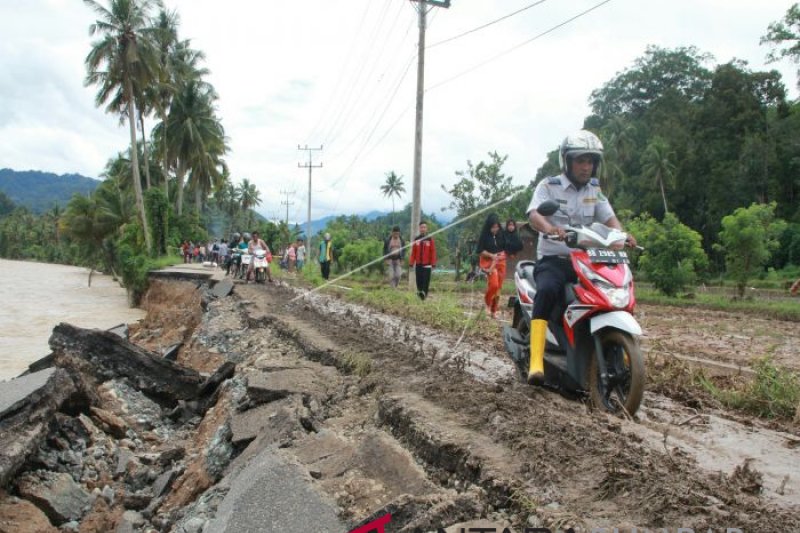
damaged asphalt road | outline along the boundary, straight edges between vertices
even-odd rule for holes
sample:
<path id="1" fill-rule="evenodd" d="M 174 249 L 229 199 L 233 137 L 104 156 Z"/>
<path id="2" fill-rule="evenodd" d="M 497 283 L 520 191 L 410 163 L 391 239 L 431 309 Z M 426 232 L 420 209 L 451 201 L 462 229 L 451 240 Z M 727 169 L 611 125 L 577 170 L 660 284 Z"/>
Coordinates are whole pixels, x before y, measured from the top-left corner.
<path id="1" fill-rule="evenodd" d="M 800 453 L 781 433 L 746 427 L 717 413 L 706 413 L 726 422 L 724 435 L 714 422 L 698 427 L 676 425 L 688 418 L 684 408 L 655 395 L 647 395 L 642 417 L 634 422 L 616 418 L 548 392 L 519 385 L 504 355 L 448 335 L 326 296 L 314 295 L 287 307 L 297 290 L 282 286 L 237 285 L 231 295 L 217 298 L 187 282 L 156 282 L 148 298 L 148 318 L 132 329 L 131 340 L 147 351 L 182 342 L 176 362 L 198 373 L 200 382 L 226 364 L 236 364 L 233 378 L 226 374 L 208 401 L 181 399 L 166 403 L 143 384 L 122 375 L 109 379 L 88 370 L 95 391 L 58 413 L 59 421 L 20 471 L 43 481 L 46 471 L 62 471 L 76 483 L 68 490 L 87 499 L 56 520 L 45 515 L 48 525 L 83 531 L 173 531 L 178 532 L 345 531 L 391 513 L 386 532 L 436 531 L 479 519 L 520 532 L 527 527 L 568 528 L 656 527 L 754 531 L 800 530 L 800 490 L 789 474 Z M 43 512 L 30 490 L 11 485 L 9 497 L 0 500 L 0 525 L 15 511 Z M 748 456 L 749 437 L 774 453 Z"/>

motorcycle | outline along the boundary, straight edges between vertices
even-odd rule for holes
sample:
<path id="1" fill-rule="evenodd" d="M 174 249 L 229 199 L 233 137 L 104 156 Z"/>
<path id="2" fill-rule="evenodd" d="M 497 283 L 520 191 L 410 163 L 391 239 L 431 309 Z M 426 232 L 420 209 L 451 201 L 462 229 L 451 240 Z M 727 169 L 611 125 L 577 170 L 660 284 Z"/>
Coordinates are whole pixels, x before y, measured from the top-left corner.
<path id="1" fill-rule="evenodd" d="M 265 283 L 267 275 L 266 273 L 269 265 L 266 251 L 261 249 L 254 250 L 253 267 L 255 275 L 255 281 L 258 283 Z"/>
<path id="2" fill-rule="evenodd" d="M 245 279 L 249 277 L 249 267 L 253 257 L 253 255 L 248 253 L 242 253 L 241 258 L 239 271 L 238 275 L 238 279 Z"/>
<path id="3" fill-rule="evenodd" d="M 240 265 L 241 261 L 241 254 L 238 250 L 234 250 L 231 254 L 229 259 L 228 270 L 230 276 L 235 279 L 239 278 Z"/>
<path id="4" fill-rule="evenodd" d="M 632 416 L 638 409 L 642 399 L 646 377 L 644 362 L 638 338 L 643 333 L 632 313 L 635 305 L 634 284 L 627 253 L 624 249 L 628 234 L 598 223 L 586 226 L 569 224 L 565 228 L 565 243 L 570 249 L 570 259 L 578 281 L 565 287 L 565 304 L 552 310 L 547 326 L 544 360 L 544 387 L 580 397 L 589 396 L 595 406 L 613 413 L 623 410 Z M 530 327 L 536 290 L 534 275 L 535 261 L 520 261 L 515 270 L 516 295 L 511 297 L 508 304 L 514 311 L 512 323 L 503 330 L 505 348 L 518 369 L 523 382 L 527 382 L 530 353 Z M 536 210 L 544 216 L 550 216 L 560 209 L 555 201 L 545 201 Z"/>

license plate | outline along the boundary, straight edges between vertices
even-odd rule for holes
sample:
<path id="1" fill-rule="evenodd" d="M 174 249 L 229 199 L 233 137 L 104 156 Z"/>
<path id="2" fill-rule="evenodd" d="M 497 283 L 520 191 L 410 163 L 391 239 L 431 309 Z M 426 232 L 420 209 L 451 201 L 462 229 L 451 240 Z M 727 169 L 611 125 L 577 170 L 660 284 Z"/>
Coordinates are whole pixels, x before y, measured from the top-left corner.
<path id="1" fill-rule="evenodd" d="M 596 263 L 629 264 L 629 259 L 626 251 L 620 250 L 615 250 L 592 248 L 588 248 L 586 252 L 590 261 Z"/>

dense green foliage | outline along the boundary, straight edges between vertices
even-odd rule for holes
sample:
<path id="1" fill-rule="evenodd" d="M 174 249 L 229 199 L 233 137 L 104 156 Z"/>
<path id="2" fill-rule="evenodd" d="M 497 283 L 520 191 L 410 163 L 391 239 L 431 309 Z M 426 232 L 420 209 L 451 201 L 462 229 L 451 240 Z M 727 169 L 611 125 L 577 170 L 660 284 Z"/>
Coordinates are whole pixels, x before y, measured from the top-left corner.
<path id="1" fill-rule="evenodd" d="M 637 236 L 639 244 L 645 248 L 645 252 L 639 260 L 639 267 L 655 287 L 667 295 L 673 296 L 688 287 L 692 287 L 697 279 L 698 273 L 704 272 L 708 265 L 708 260 L 701 244 L 701 238 L 699 234 L 678 221 L 674 214 L 668 213 L 661 222 L 646 214 L 628 223 L 628 229 Z"/>
<path id="2" fill-rule="evenodd" d="M 727 271 L 730 277 L 735 280 L 739 297 L 743 297 L 747 281 L 761 271 L 771 256 L 772 251 L 779 246 L 779 238 L 787 224 L 783 221 L 774 219 L 775 202 L 768 205 L 754 204 L 746 208 L 738 208 L 734 213 L 723 218 L 718 248 L 724 251 Z"/>
<path id="3" fill-rule="evenodd" d="M 6 168 L 0 170 L 0 216 L 4 215 L 4 209 L 8 214 L 7 203 L 8 199 L 18 206 L 24 207 L 37 214 L 42 214 L 56 205 L 63 208 L 74 193 L 86 195 L 94 191 L 100 184 L 99 180 L 94 179 L 75 174 L 58 175 L 51 173 L 36 171 L 19 171 Z"/>
<path id="4" fill-rule="evenodd" d="M 753 72 L 741 60 L 710 67 L 710 58 L 693 48 L 665 49 L 650 47 L 635 64 L 592 93 L 591 103 L 594 114 L 586 119 L 586 126 L 600 134 L 607 148 L 607 165 L 602 180 L 617 209 L 626 209 L 638 214 L 648 212 L 660 220 L 667 211 L 675 213 L 678 219 L 702 234 L 705 250 L 711 254 L 721 226 L 721 219 L 743 205 L 775 201 L 777 217 L 797 220 L 800 186 L 796 165 L 800 158 L 800 145 L 788 141 L 800 134 L 800 106 L 787 101 L 784 87 L 777 71 Z"/>

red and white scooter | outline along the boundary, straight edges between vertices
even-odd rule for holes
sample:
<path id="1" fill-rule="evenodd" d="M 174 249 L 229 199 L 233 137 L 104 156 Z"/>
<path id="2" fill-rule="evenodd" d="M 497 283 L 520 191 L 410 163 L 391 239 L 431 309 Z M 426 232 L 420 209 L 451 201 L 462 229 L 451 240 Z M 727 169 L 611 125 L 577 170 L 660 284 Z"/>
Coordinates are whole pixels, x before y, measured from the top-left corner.
<path id="1" fill-rule="evenodd" d="M 553 310 L 548 322 L 544 359 L 545 382 L 543 386 L 572 394 L 589 395 L 597 407 L 613 412 L 624 410 L 631 415 L 640 407 L 645 383 L 645 367 L 638 338 L 643 332 L 632 314 L 635 304 L 634 285 L 627 254 L 624 249 L 628 234 L 598 223 L 589 226 L 571 225 L 565 227 L 566 237 L 565 242 L 570 249 L 570 258 L 578 280 L 576 284 L 568 284 L 565 289 L 565 306 Z M 506 349 L 519 370 L 522 381 L 527 381 L 530 352 L 530 327 L 536 288 L 533 274 L 535 261 L 519 261 L 515 271 L 516 296 L 510 297 L 509 306 L 514 308 L 513 325 L 504 327 L 503 334 Z M 541 215 L 550 216 L 560 208 L 557 202 L 545 201 L 536 209 Z"/>

